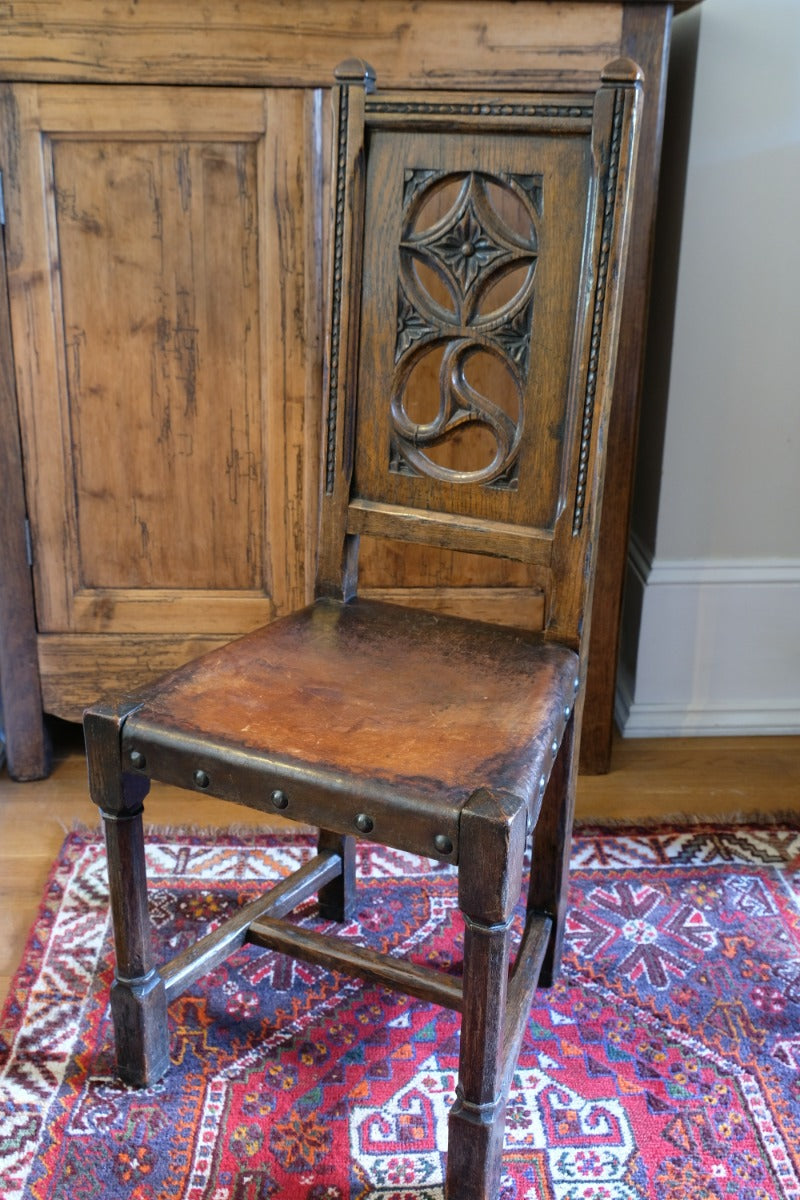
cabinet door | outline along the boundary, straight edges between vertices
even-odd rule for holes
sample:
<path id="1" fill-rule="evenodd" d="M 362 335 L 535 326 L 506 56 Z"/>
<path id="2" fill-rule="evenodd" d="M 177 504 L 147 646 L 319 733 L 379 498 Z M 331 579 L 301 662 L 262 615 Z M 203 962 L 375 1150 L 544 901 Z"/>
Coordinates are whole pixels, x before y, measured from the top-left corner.
<path id="1" fill-rule="evenodd" d="M 255 627 L 308 598 L 316 523 L 314 439 L 319 387 L 318 93 L 295 90 L 16 85 L 3 89 L 2 167 L 5 175 L 10 302 L 33 565 L 37 625 L 45 709 L 72 718 L 100 691 L 130 687 L 218 642 Z"/>

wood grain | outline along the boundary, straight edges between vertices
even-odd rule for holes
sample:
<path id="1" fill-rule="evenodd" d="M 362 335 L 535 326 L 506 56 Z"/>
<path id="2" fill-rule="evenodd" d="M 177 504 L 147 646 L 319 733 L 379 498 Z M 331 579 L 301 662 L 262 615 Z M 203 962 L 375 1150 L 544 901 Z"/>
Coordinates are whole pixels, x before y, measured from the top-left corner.
<path id="1" fill-rule="evenodd" d="M 324 193 L 323 162 L 328 156 L 322 142 L 324 115 L 320 92 L 294 89 L 272 90 L 265 94 L 267 127 L 260 164 L 260 195 L 269 201 L 269 214 L 262 219 L 260 280 L 265 352 L 263 357 L 266 451 L 265 503 L 269 553 L 268 587 L 277 613 L 285 613 L 308 602 L 312 597 L 319 507 L 320 440 L 323 336 L 323 300 L 320 285 L 323 252 L 320 204 Z"/>
<path id="2" fill-rule="evenodd" d="M 121 1078 L 139 1087 L 161 1076 L 169 1063 L 169 1040 L 166 993 L 155 962 L 147 889 L 143 819 L 143 801 L 149 790 L 149 781 L 119 770 L 119 744 L 121 728 L 129 706 L 97 706 L 85 722 L 90 796 L 101 812 L 104 826 L 115 953 L 115 972 L 110 997 Z"/>
<path id="3" fill-rule="evenodd" d="M 355 535 L 364 534 L 395 539 L 479 554 L 482 546 L 492 545 L 496 554 L 516 560 L 541 566 L 548 566 L 551 558 L 552 535 L 547 531 L 532 527 L 513 526 L 492 518 L 462 517 L 447 513 L 427 511 L 424 507 L 386 503 L 356 497 L 349 505 L 347 511 L 347 532 Z"/>
<path id="4" fill-rule="evenodd" d="M 37 779 L 45 775 L 49 767 L 49 752 L 42 720 L 33 605 L 33 591 L 26 546 L 26 512 L 22 461 L 19 439 L 7 281 L 4 231 L 0 231 L 0 427 L 5 435 L 0 441 L 0 537 L 3 559 L 0 571 L 0 719 L 2 723 L 9 771 L 17 779 Z"/>
<path id="5" fill-rule="evenodd" d="M 577 97 L 497 96 L 467 97 L 367 91 L 362 117 L 352 87 L 338 127 L 346 131 L 338 148 L 333 256 L 344 279 L 334 287 L 327 418 L 329 436 L 321 533 L 322 594 L 350 595 L 355 587 L 353 548 L 359 535 L 510 558 L 542 568 L 547 636 L 577 647 L 589 626 L 590 584 L 602 485 L 602 452 L 615 365 L 640 71 L 620 61 L 591 105 Z M 419 449 L 477 424 L 497 426 L 497 449 L 514 434 L 513 451 L 489 486 L 453 458 L 433 459 Z M 418 364 L 433 350 L 443 356 L 439 373 L 424 375 L 433 397 L 415 418 L 405 392 Z M 491 379 L 490 400 L 477 390 L 476 379 L 448 357 L 453 349 L 466 362 L 485 354 L 513 368 Z M 505 282 L 519 258 L 524 271 L 518 300 L 480 283 L 503 244 Z M 473 246 L 463 244 L 466 212 L 488 248 L 481 269 L 465 266 Z M 509 241 L 489 186 L 521 214 Z M 357 304 L 351 297 L 345 269 L 359 255 L 365 282 Z M 430 293 L 421 263 L 447 287 Z M 513 329 L 514 360 L 504 339 L 521 319 L 532 335 Z M 365 122 L 367 151 L 362 158 L 356 122 Z M 346 583 L 341 570 L 348 547 Z"/>
<path id="6" fill-rule="evenodd" d="M 298 959 L 348 974 L 460 1011 L 462 999 L 460 981 L 435 969 L 396 959 L 342 939 L 332 945 L 332 937 L 273 918 L 257 918 L 250 926 L 247 939 L 251 944 L 289 954 Z"/>
<path id="7" fill-rule="evenodd" d="M 18 90 L 5 85 L 1 89 L 0 154 L 4 167 L 8 284 L 14 345 L 25 348 L 24 354 L 15 353 L 18 420 L 26 474 L 25 483 L 34 559 L 34 582 L 38 625 L 42 613 L 66 613 L 76 574 L 76 537 L 74 495 L 67 489 L 68 457 L 64 451 L 71 443 L 66 404 L 66 360 L 58 351 L 59 338 L 63 346 L 63 316 L 60 287 L 51 288 L 51 279 L 58 279 L 57 239 L 53 225 L 53 187 L 48 155 L 42 153 L 37 89 L 31 87 Z M 51 512 L 42 506 L 42 479 L 45 495 L 51 497 Z M 36 402 L 46 399 L 46 413 L 36 413 Z"/>
<path id="8" fill-rule="evenodd" d="M 73 720 L 98 693 L 142 684 L 157 674 L 156 649 L 163 649 L 162 670 L 208 648 L 220 636 L 247 632 L 308 599 L 316 536 L 319 406 L 321 349 L 318 287 L 321 226 L 305 218 L 320 187 L 320 94 L 288 89 L 265 92 L 148 88 L 60 88 L 24 86 L 5 90 L 4 159 L 16 166 L 6 186 L 13 264 L 11 287 L 16 333 L 32 352 L 18 363 L 17 384 L 34 542 L 40 663 L 45 710 Z M 84 642 L 56 642 L 85 634 Z"/>
<path id="9" fill-rule="evenodd" d="M 249 940 L 249 926 L 256 920 L 284 915 L 341 875 L 341 863 L 338 854 L 323 851 L 287 878 L 274 885 L 267 893 L 239 909 L 234 916 L 172 959 L 162 972 L 168 1001 L 185 991 L 194 982 L 231 954 L 234 950 Z"/>
<path id="10" fill-rule="evenodd" d="M 526 834 L 526 811 L 516 798 L 483 791 L 472 796 L 463 813 L 463 858 L 459 873 L 459 907 L 465 918 L 463 977 L 463 1011 L 455 1103 L 449 1113 L 445 1196 L 455 1199 L 467 1193 L 475 1200 L 493 1200 L 499 1192 L 507 1088 L 510 1078 L 505 1052 L 510 1047 L 506 1034 L 512 915 L 521 885 Z"/>
<path id="11" fill-rule="evenodd" d="M 608 435 L 608 468 L 604 485 L 603 516 L 599 532 L 598 571 L 590 637 L 590 662 L 580 752 L 581 769 L 594 773 L 608 770 L 614 717 L 614 701 L 622 602 L 622 584 L 625 573 L 645 347 L 666 84 L 671 15 L 668 9 L 650 10 L 632 5 L 623 15 L 623 51 L 635 54 L 646 75 L 648 97 L 642 109 L 636 185 L 636 201 L 632 215 L 628 271 L 613 398 Z"/>
<path id="12" fill-rule="evenodd" d="M 400 586 L 407 588 L 446 589 L 458 587 L 504 589 L 542 587 L 544 579 L 539 568 L 507 559 L 490 557 L 428 546 L 422 543 L 404 543 L 394 539 L 372 537 L 363 534 L 360 538 L 359 565 L 360 588 L 394 588 Z"/>
<path id="13" fill-rule="evenodd" d="M 129 630 L 164 632 L 163 617 L 147 601 L 149 590 L 171 593 L 162 613 L 172 612 L 181 633 L 214 632 L 206 623 L 208 589 L 226 590 L 232 599 L 227 631 L 253 628 L 253 614 L 237 611 L 237 593 L 261 591 L 260 620 L 271 617 L 270 577 L 291 569 L 286 555 L 272 563 L 263 476 L 281 471 L 282 444 L 266 401 L 262 345 L 263 273 L 275 264 L 258 261 L 259 246 L 272 244 L 259 230 L 266 183 L 257 173 L 268 118 L 266 94 L 164 89 L 65 89 L 22 87 L 10 94 L 17 168 L 8 198 L 14 267 L 9 281 L 18 334 L 37 348 L 35 376 L 23 362 L 17 378 L 34 537 L 39 632 Z M 277 181 L 266 189 L 274 205 L 267 223 L 294 208 Z M 58 444 L 80 447 L 80 452 L 66 458 Z M 286 504 L 274 508 L 278 524 L 284 519 Z M 45 263 L 59 263 L 52 277 Z"/>
<path id="14" fill-rule="evenodd" d="M 308 599 L 315 552 L 317 457 L 307 449 L 315 443 L 319 420 L 319 312 L 324 244 L 328 90 L 336 62 L 354 53 L 373 63 L 384 86 L 522 90 L 535 82 L 565 92 L 595 83 L 603 64 L 624 51 L 647 65 L 645 119 L 652 124 L 661 108 L 663 79 L 656 68 L 668 42 L 667 5 L 655 2 L 493 3 L 490 9 L 475 0 L 389 0 L 378 7 L 363 0 L 311 0 L 288 15 L 279 0 L 198 9 L 190 0 L 105 5 L 101 11 L 89 0 L 23 0 L 2 12 L 4 53 L 0 77 L 9 81 L 0 134 L 14 272 L 24 262 L 27 278 L 13 299 L 17 372 L 32 517 L 40 632 L 172 633 L 176 640 L 253 628 L 250 599 L 230 591 L 230 617 L 177 586 L 158 617 L 143 588 L 84 588 L 83 549 L 95 571 L 149 572 L 140 519 L 147 528 L 153 569 L 203 573 L 206 592 L 213 579 L 256 580 L 263 593 L 262 615 Z M 142 332 L 97 364 L 81 339 L 88 294 L 131 269 L 123 253 L 118 268 L 100 254 L 83 204 L 71 206 L 72 186 L 58 190 L 57 174 L 72 163 L 76 197 L 87 183 L 80 163 L 93 174 L 92 201 L 109 212 L 125 204 L 91 155 L 111 137 L 129 159 L 138 146 L 151 160 L 208 147 L 256 149 L 258 192 L 269 210 L 259 226 L 259 400 L 236 387 L 241 358 L 211 367 L 208 344 L 198 360 L 210 394 L 224 392 L 232 410 L 224 479 L 230 479 L 229 458 L 247 464 L 236 485 L 248 494 L 246 538 L 240 525 L 224 538 L 226 497 L 214 481 L 212 522 L 199 477 L 183 474 L 197 519 L 187 531 L 185 516 L 158 548 L 154 531 L 168 524 L 154 497 L 131 495 L 115 478 L 111 494 L 119 519 L 119 546 L 105 532 L 103 489 L 86 487 L 76 510 L 73 476 L 82 465 L 101 475 L 108 461 L 119 460 L 126 477 L 139 477 L 143 431 L 129 405 L 118 408 L 117 427 L 134 433 L 129 454 L 104 453 L 111 432 L 90 390 L 103 378 L 143 378 L 143 359 L 133 351 Z M 592 714 L 599 714 L 601 743 L 609 734 L 621 575 L 609 569 L 599 591 L 590 677 L 601 691 L 588 716 L 585 745 L 593 743 Z M 426 567 L 414 545 L 402 554 L 362 559 L 366 587 L 423 586 Z M 73 714 L 98 691 L 88 641 L 83 685 L 72 658 L 70 697 L 57 695 L 56 674 L 46 692 L 51 711 Z M 493 568 L 456 554 L 436 586 L 532 583 L 523 573 L 497 581 Z M 208 264 L 218 273 L 228 247 L 246 244 L 249 226 L 241 221 L 221 236 L 213 213 L 203 207 L 201 225 L 215 231 Z M 624 527 L 629 480 L 612 476 L 608 523 Z M 108 316 L 108 332 L 124 333 L 129 288 L 117 286 Z M 159 434 L 154 430 L 155 477 L 176 491 L 178 481 L 159 469 Z M 642 175 L 639 208 L 653 207 L 650 167 Z M 184 308 L 203 313 L 209 297 L 199 285 Z M 174 449 L 187 426 L 174 405 Z M 286 291 L 270 288 L 276 270 L 288 270 Z M 132 228 L 143 228 L 148 203 L 131 213 Z M 26 690 L 5 680 L 18 711 Z M 211 437 L 210 462 L 218 464 L 224 445 Z M 155 325 L 163 305 L 156 296 L 146 322 Z M 201 284 L 204 259 L 195 243 L 193 261 Z M 251 455 L 260 443 L 270 458 L 259 465 Z M 67 236 L 63 263 L 57 252 L 61 225 Z M 647 305 L 638 295 L 631 309 L 637 321 Z M 85 403 L 70 416 L 70 396 L 77 392 Z M 283 388 L 288 396 L 285 417 L 275 407 Z M 76 314 L 64 336 L 64 307 Z M 295 336 L 301 312 L 306 326 L 302 341 Z M 190 229 L 196 242 L 198 195 Z M 35 744 L 37 719 L 25 723 Z M 630 412 L 618 426 L 629 436 Z"/>
<path id="15" fill-rule="evenodd" d="M 230 634 L 213 637 L 127 634 L 53 634 L 38 636 L 38 654 L 44 710 L 66 720 L 79 722 L 87 705 L 99 696 L 117 696 L 129 694 L 163 674 L 206 652 L 230 641 Z M 93 670 L 88 666 L 90 660 L 95 664 Z"/>
<path id="16" fill-rule="evenodd" d="M 463 617 L 498 625 L 533 630 L 543 630 L 545 605 L 543 590 L 527 588 L 485 588 L 461 586 L 457 587 L 383 588 L 359 588 L 359 594 L 366 599 L 373 599 L 424 609 L 428 611 Z"/>
<path id="17" fill-rule="evenodd" d="M 557 83 L 566 77 L 594 78 L 619 45 L 622 7 L 618 3 L 596 2 L 579 7 L 494 0 L 490 22 L 480 3 L 429 0 L 422 9 L 411 0 L 385 0 L 378 6 L 366 0 L 305 0 L 290 13 L 280 0 L 244 0 L 243 4 L 208 6 L 200 18 L 193 0 L 143 0 L 134 7 L 116 0 L 99 10 L 92 0 L 38 0 L 16 1 L 4 32 L 4 78 L 139 83 L 145 69 L 150 82 L 261 86 L 328 86 L 337 64 L 352 54 L 370 61 L 392 87 L 422 81 L 435 86 L 524 86 L 532 70 Z"/>
<path id="18" fill-rule="evenodd" d="M 64 353 L 71 441 L 82 448 L 73 465 L 79 580 L 84 591 L 117 589 L 123 621 L 126 590 L 173 589 L 187 605 L 192 589 L 253 590 L 264 580 L 263 438 L 258 389 L 260 309 L 257 233 L 256 140 L 222 141 L 209 96 L 184 98 L 207 115 L 204 140 L 191 141 L 173 133 L 148 141 L 140 124 L 135 141 L 122 141 L 117 114 L 127 100 L 114 89 L 91 101 L 106 117 L 104 129 L 67 139 L 50 133 L 64 326 Z M 42 629 L 53 630 L 58 617 L 43 613 Z M 142 116 L 139 104 L 121 109 Z"/>

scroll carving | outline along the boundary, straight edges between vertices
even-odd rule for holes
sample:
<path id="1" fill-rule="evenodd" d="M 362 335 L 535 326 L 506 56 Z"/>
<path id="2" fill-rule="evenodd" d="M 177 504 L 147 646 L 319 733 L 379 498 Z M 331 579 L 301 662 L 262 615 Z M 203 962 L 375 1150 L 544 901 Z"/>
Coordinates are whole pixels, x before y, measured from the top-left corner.
<path id="1" fill-rule="evenodd" d="M 448 173 L 429 169 L 412 169 L 405 171 L 391 424 L 390 470 L 399 474 L 424 475 L 450 484 L 477 483 L 498 488 L 516 487 L 532 320 L 538 220 L 541 210 L 541 177 L 534 175 L 490 175 L 479 172 Z M 489 432 L 495 449 L 487 462 L 463 471 L 434 460 L 429 451 L 453 438 L 457 430 L 476 424 Z M 439 360 L 437 410 L 426 420 L 415 419 L 409 410 L 409 384 L 422 362 L 434 353 Z M 501 396 L 486 396 L 469 377 L 478 357 L 490 361 L 489 377 L 500 384 Z"/>

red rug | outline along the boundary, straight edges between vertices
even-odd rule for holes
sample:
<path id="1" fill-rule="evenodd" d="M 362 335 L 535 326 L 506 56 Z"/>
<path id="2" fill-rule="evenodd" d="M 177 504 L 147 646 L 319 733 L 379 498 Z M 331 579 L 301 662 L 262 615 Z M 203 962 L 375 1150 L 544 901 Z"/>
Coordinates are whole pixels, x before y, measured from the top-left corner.
<path id="1" fill-rule="evenodd" d="M 157 1087 L 130 1091 L 114 1080 L 108 1004 L 111 969 L 104 856 L 98 836 L 81 832 L 66 839 L 0 1026 L 0 1195 L 3 1200 L 114 1200 L 442 1200 L 442 1155 L 458 1050 L 457 1018 L 442 1010 L 247 947 L 171 1007 L 173 1068 Z M 576 839 L 568 951 L 562 982 L 535 1005 L 508 1111 L 502 1200 L 788 1200 L 800 1196 L 800 832 L 787 828 L 697 828 L 661 832 L 584 832 Z M 298 864 L 311 849 L 305 840 L 282 847 L 267 837 L 161 835 L 149 837 L 153 921 L 166 955 Z M 460 937 L 453 872 L 403 854 L 364 847 L 361 855 L 362 895 L 378 897 L 343 934 L 432 964 L 450 961 Z"/>

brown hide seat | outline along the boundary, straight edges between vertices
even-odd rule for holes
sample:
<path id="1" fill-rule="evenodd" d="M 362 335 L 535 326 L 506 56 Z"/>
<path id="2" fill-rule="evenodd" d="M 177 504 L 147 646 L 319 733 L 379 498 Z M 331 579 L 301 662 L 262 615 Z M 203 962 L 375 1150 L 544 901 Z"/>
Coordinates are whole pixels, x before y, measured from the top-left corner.
<path id="1" fill-rule="evenodd" d="M 424 854 L 457 858 L 459 811 L 478 788 L 510 791 L 522 797 L 532 818 L 542 776 L 548 772 L 573 701 L 579 664 L 577 654 L 530 634 L 372 601 L 355 600 L 347 604 L 323 600 L 181 668 L 148 689 L 144 703 L 126 719 L 123 750 L 145 759 L 141 769 L 181 786 L 197 786 L 195 774 L 202 771 L 215 793 L 237 801 L 248 789 L 253 770 L 259 773 L 266 808 L 277 806 L 284 816 L 349 834 L 370 821 L 369 835 L 383 843 Z M 279 794 L 274 802 L 268 795 L 272 783 Z"/>

